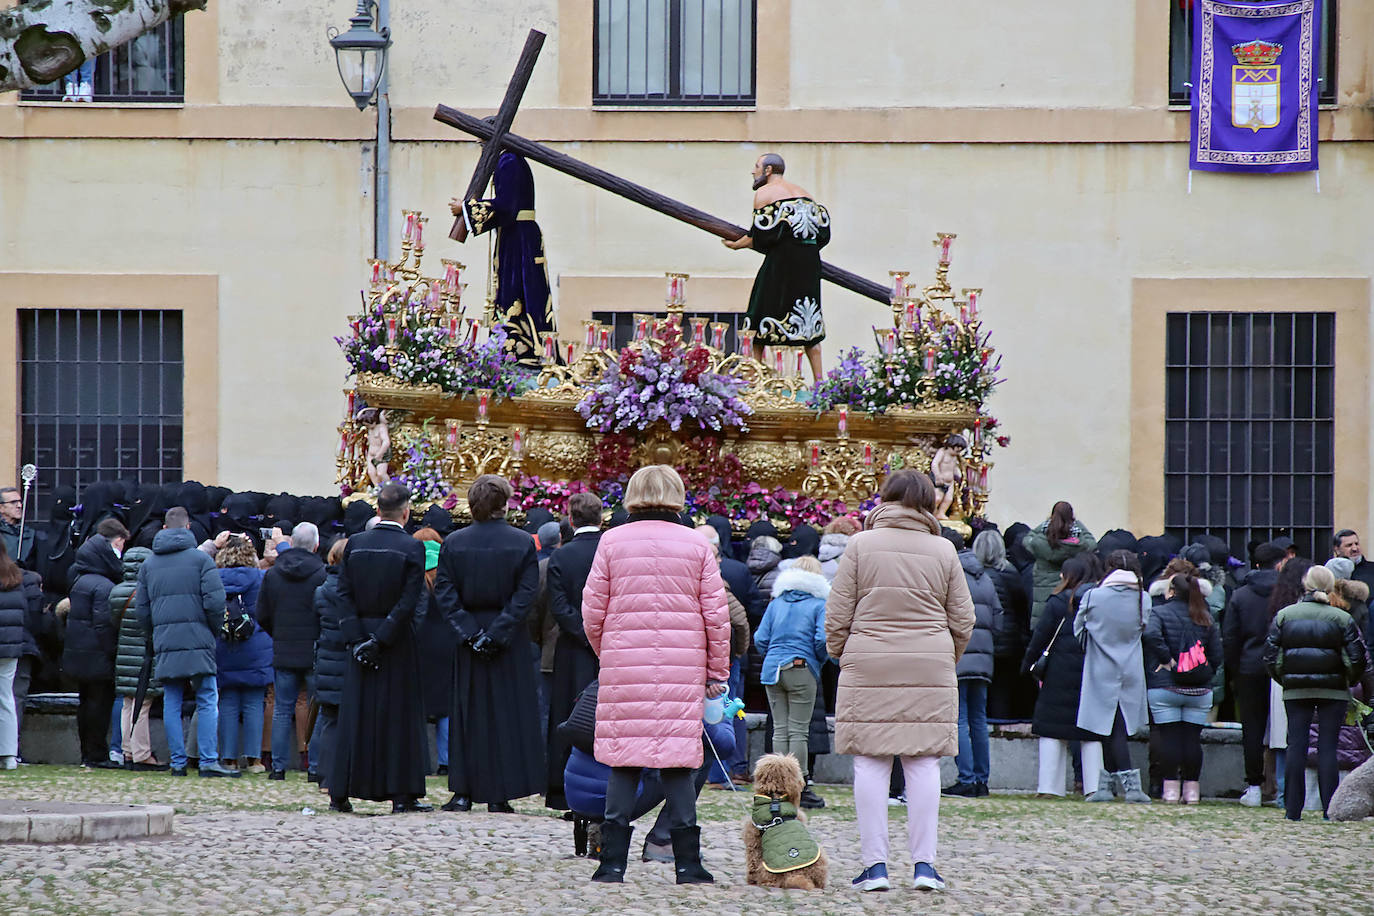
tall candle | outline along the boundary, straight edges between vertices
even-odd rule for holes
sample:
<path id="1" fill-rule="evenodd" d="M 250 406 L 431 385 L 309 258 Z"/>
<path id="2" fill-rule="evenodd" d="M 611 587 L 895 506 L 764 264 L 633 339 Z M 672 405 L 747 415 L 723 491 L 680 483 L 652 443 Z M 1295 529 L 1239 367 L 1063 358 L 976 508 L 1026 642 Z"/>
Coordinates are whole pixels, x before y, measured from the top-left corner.
<path id="1" fill-rule="evenodd" d="M 544 354 L 546 361 L 552 363 L 556 358 L 556 342 L 553 336 L 547 334 L 544 339 Z"/>
<path id="2" fill-rule="evenodd" d="M 570 366 L 575 362 L 576 344 L 569 340 L 566 344 L 566 364 Z"/>
<path id="3" fill-rule="evenodd" d="M 797 348 L 795 352 L 795 373 L 799 378 L 803 373 L 804 361 L 805 357 L 803 348 Z"/>
<path id="4" fill-rule="evenodd" d="M 874 459 L 872 443 L 865 442 L 864 445 L 863 461 L 866 467 L 872 467 Z"/>
<path id="5" fill-rule="evenodd" d="M 706 327 L 709 319 L 702 317 L 695 317 L 691 319 L 692 338 L 691 342 L 696 345 L 705 345 L 706 341 Z"/>
<path id="6" fill-rule="evenodd" d="M 606 350 L 611 347 L 611 327 L 602 325 L 598 327 L 598 344 L 601 350 Z"/>
<path id="7" fill-rule="evenodd" d="M 513 455 L 518 458 L 522 455 L 524 442 L 521 427 L 512 427 L 511 451 Z"/>
<path id="8" fill-rule="evenodd" d="M 897 336 L 895 329 L 885 329 L 883 344 L 884 354 L 890 357 L 895 356 Z"/>
<path id="9" fill-rule="evenodd" d="M 642 314 L 637 314 L 634 316 L 635 326 L 635 340 L 643 340 L 648 336 L 649 322 L 649 316 Z"/>
<path id="10" fill-rule="evenodd" d="M 987 492 L 988 488 L 989 470 L 989 466 L 985 465 L 981 467 L 979 474 L 979 489 L 983 492 Z"/>
<path id="11" fill-rule="evenodd" d="M 418 248 L 423 248 L 423 229 L 425 220 L 417 217 L 415 221 L 413 233 L 413 245 Z"/>
<path id="12" fill-rule="evenodd" d="M 361 320 L 356 318 L 349 321 L 355 338 L 360 335 L 360 328 Z"/>
<path id="13" fill-rule="evenodd" d="M 597 334 L 596 336 L 597 322 L 589 319 L 584 321 L 584 344 L 587 350 L 595 349 L 597 343 Z"/>
<path id="14" fill-rule="evenodd" d="M 388 344 L 396 344 L 397 330 L 397 319 L 395 315 L 388 315 L 386 319 L 388 331 Z"/>
<path id="15" fill-rule="evenodd" d="M 347 392 L 346 419 L 352 419 L 356 412 L 356 393 L 352 391 Z"/>
<path id="16" fill-rule="evenodd" d="M 970 320 L 977 320 L 978 314 L 978 301 L 981 293 L 981 289 L 969 289 L 964 291 L 967 297 Z"/>
<path id="17" fill-rule="evenodd" d="M 449 333 L 450 339 L 456 342 L 459 334 L 459 326 L 460 318 L 456 315 L 451 315 L 449 318 Z"/>
<path id="18" fill-rule="evenodd" d="M 339 449 L 339 454 L 342 456 L 348 452 L 349 448 L 349 439 L 348 434 L 345 432 L 341 434 Z"/>
<path id="19" fill-rule="evenodd" d="M 446 420 L 447 434 L 447 442 L 448 446 L 453 447 L 457 445 L 458 437 L 460 426 L 460 421 L 453 419 Z"/>
<path id="20" fill-rule="evenodd" d="M 975 418 L 973 429 L 973 440 L 975 445 L 981 444 L 983 436 L 983 422 L 981 417 Z"/>
<path id="21" fill-rule="evenodd" d="M 848 418 L 848 406 L 842 404 L 837 406 L 838 418 L 838 432 L 840 438 L 847 438 L 848 434 L 848 428 L 847 424 Z"/>
<path id="22" fill-rule="evenodd" d="M 374 291 L 381 285 L 383 278 L 383 268 L 382 261 L 378 259 L 371 259 L 370 264 L 371 268 L 370 285 Z"/>
<path id="23" fill-rule="evenodd" d="M 892 278 L 892 288 L 891 295 L 894 302 L 905 297 L 906 293 L 905 273 L 893 273 Z"/>
<path id="24" fill-rule="evenodd" d="M 925 362 L 925 371 L 927 375 L 933 375 L 935 370 L 936 358 L 936 352 L 935 348 L 931 347 L 926 349 Z"/>
<path id="25" fill-rule="evenodd" d="M 941 237 L 939 241 L 940 254 L 939 255 L 939 262 L 941 266 L 948 266 L 951 262 L 951 256 L 952 236 L 946 234 Z"/>
<path id="26" fill-rule="evenodd" d="M 810 463 L 813 468 L 819 465 L 820 455 L 820 447 L 819 442 L 813 441 L 810 444 Z"/>
<path id="27" fill-rule="evenodd" d="M 407 243 L 413 241 L 415 226 L 415 213 L 410 211 L 404 211 L 403 241 Z"/>
<path id="28" fill-rule="evenodd" d="M 779 376 L 785 372 L 783 350 L 779 347 L 772 347 L 773 353 L 774 370 Z"/>
<path id="29" fill-rule="evenodd" d="M 489 403 L 491 392 L 487 389 L 480 389 L 478 392 L 478 398 L 477 417 L 484 420 L 487 419 Z"/>
<path id="30" fill-rule="evenodd" d="M 725 345 L 725 337 L 728 327 L 726 323 L 722 322 L 714 322 L 710 325 L 712 334 L 711 345 L 715 350 L 723 350 Z"/>
<path id="31" fill-rule="evenodd" d="M 905 305 L 905 314 L 907 327 L 913 329 L 917 326 L 919 318 L 919 308 L 916 299 L 909 299 Z"/>
<path id="32" fill-rule="evenodd" d="M 470 346 L 476 346 L 477 342 L 479 325 L 475 318 L 468 318 L 468 342 Z"/>
<path id="33" fill-rule="evenodd" d="M 960 322 L 963 324 L 968 324 L 969 320 L 969 310 L 966 303 L 961 303 L 959 311 L 960 313 Z"/>
<path id="34" fill-rule="evenodd" d="M 752 356 L 754 332 L 750 330 L 740 330 L 737 335 L 740 349 L 740 354 L 744 356 Z"/>

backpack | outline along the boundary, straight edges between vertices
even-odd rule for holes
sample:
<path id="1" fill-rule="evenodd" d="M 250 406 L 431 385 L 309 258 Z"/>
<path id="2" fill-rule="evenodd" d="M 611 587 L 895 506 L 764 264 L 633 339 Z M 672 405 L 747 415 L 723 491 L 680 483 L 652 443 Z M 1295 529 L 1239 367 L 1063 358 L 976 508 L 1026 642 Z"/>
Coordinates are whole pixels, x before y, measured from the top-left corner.
<path id="1" fill-rule="evenodd" d="M 224 638 L 231 642 L 239 642 L 247 640 L 256 632 L 256 623 L 248 611 L 242 593 L 227 595 L 225 606 L 225 621 L 223 627 Z"/>
<path id="2" fill-rule="evenodd" d="M 1204 687 L 1210 685 L 1214 676 L 1213 666 L 1207 656 L 1201 640 L 1196 640 L 1193 645 L 1181 651 L 1176 659 L 1172 677 L 1174 685 L 1180 687 Z"/>

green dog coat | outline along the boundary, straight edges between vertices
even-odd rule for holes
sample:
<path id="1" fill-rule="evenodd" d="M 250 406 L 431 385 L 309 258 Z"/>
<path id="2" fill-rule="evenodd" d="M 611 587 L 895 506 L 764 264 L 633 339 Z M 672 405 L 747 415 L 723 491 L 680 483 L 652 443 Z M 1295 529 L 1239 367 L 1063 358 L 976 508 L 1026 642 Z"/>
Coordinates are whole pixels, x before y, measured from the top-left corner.
<path id="1" fill-rule="evenodd" d="M 820 847 L 797 816 L 797 811 L 790 801 L 755 795 L 751 812 L 751 821 L 761 832 L 762 859 L 765 869 L 771 873 L 783 873 L 803 868 L 815 863 L 820 858 Z"/>

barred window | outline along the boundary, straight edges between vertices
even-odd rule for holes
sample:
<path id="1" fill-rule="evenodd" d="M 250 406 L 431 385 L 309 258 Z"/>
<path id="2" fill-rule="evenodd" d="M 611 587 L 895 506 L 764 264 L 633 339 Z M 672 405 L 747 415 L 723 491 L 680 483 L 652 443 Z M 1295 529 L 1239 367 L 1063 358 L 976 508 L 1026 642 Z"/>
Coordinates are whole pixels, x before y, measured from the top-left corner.
<path id="1" fill-rule="evenodd" d="M 1289 534 L 1304 557 L 1325 557 L 1334 522 L 1335 315 L 1330 313 L 1204 313 L 1170 313 L 1167 318 L 1165 528 L 1186 540 L 1207 532 L 1226 540 L 1235 556 L 1244 557 L 1248 542 Z"/>
<path id="2" fill-rule="evenodd" d="M 595 80 L 593 98 L 595 105 L 753 105 L 755 94 L 756 0 L 596 0 L 593 42 Z"/>
<path id="3" fill-rule="evenodd" d="M 88 61 L 76 70 L 50 84 L 21 93 L 21 100 L 50 101 L 136 103 L 142 102 L 179 103 L 184 101 L 184 49 L 183 16 L 176 16 L 127 43 Z"/>
<path id="4" fill-rule="evenodd" d="M 1193 79 L 1191 72 L 1194 19 L 1194 0 L 1167 0 L 1170 4 L 1169 79 L 1169 105 L 1190 105 Z M 1336 56 L 1338 35 L 1337 18 L 1339 0 L 1325 0 L 1321 5 L 1321 21 L 1318 28 L 1319 47 L 1316 52 L 1319 71 L 1318 104 L 1333 105 L 1337 103 Z M 1262 2 L 1262 0 L 1241 0 L 1241 2 Z"/>
<path id="5" fill-rule="evenodd" d="M 180 481 L 183 473 L 183 313 L 175 310 L 25 309 L 19 311 L 21 459 L 39 467 L 35 496 L 30 508 L 34 518 L 44 518 L 54 487 L 70 486 L 79 492 L 96 480 L 136 479 L 148 485 Z"/>

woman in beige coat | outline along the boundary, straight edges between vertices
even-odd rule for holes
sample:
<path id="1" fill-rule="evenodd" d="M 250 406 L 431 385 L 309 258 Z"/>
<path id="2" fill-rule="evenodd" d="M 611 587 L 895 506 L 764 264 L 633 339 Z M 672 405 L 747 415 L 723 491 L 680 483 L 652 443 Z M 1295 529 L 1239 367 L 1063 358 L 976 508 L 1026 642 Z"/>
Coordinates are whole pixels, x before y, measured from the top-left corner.
<path id="1" fill-rule="evenodd" d="M 893 756 L 902 758 L 909 811 L 908 842 L 914 866 L 914 886 L 919 889 L 943 889 L 944 882 L 934 868 L 940 795 L 939 758 L 957 754 L 958 694 L 955 667 L 975 627 L 974 607 L 954 546 L 942 536 L 933 512 L 936 496 L 930 477 L 908 469 L 893 473 L 882 486 L 881 503 L 867 517 L 866 530 L 853 536 L 841 558 L 826 608 L 827 649 L 841 666 L 836 707 L 836 752 L 853 755 L 855 799 L 864 869 L 852 885 L 864 891 L 888 889 L 887 791 Z"/>

